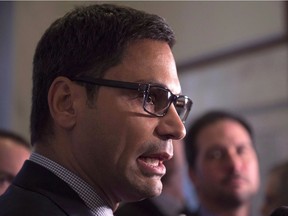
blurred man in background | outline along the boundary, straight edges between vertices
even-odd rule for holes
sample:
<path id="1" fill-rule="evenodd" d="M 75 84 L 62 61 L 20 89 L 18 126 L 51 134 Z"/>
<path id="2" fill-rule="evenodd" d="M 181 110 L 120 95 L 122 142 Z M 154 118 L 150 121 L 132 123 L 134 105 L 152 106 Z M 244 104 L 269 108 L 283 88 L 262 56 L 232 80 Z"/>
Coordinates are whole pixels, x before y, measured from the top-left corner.
<path id="1" fill-rule="evenodd" d="M 21 168 L 25 160 L 29 158 L 30 154 L 31 148 L 30 144 L 22 137 L 19 135 L 13 132 L 4 130 L 0 130 L 0 195 L 2 195 L 6 190 L 9 186 L 16 175 Z"/>
<path id="2" fill-rule="evenodd" d="M 269 216 L 272 212 L 272 211 L 278 207 L 283 206 L 288 204 L 288 186 L 287 182 L 288 176 L 288 161 L 275 165 L 271 170 L 270 169 L 267 179 L 265 190 L 265 195 L 263 204 L 261 208 L 261 210 L 262 216 Z"/>
<path id="3" fill-rule="evenodd" d="M 257 193 L 259 185 L 259 171 L 257 155 L 253 143 L 253 136 L 251 127 L 242 118 L 230 113 L 219 111 L 211 111 L 196 119 L 188 131 L 185 139 L 186 155 L 188 160 L 190 177 L 195 187 L 199 200 L 200 206 L 195 215 L 206 216 L 246 216 L 251 215 L 251 201 L 253 196 Z"/>

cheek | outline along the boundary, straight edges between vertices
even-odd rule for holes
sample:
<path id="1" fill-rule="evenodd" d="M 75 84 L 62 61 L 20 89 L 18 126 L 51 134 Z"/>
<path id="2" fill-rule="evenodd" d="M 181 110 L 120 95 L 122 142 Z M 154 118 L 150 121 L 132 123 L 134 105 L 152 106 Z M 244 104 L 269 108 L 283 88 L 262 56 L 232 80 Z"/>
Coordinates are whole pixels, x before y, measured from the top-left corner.
<path id="1" fill-rule="evenodd" d="M 208 181 L 216 182 L 216 183 L 220 181 L 225 177 L 225 174 L 226 173 L 222 172 L 221 166 L 216 166 L 214 165 L 209 167 L 209 170 L 207 170 L 207 175 Z"/>
<path id="2" fill-rule="evenodd" d="M 87 110 L 92 113 L 85 114 L 85 121 L 83 124 L 90 126 L 83 129 L 87 139 L 91 141 L 92 136 L 95 141 L 91 146 L 98 155 L 103 159 L 109 160 L 111 164 L 111 167 L 120 165 L 120 163 L 122 167 L 125 161 L 133 161 L 140 154 L 144 142 L 152 142 L 156 121 L 151 118 L 147 117 L 146 113 L 143 114 L 142 108 L 138 101 L 130 101 L 120 96 L 116 97 L 112 95 L 109 95 L 111 101 L 105 101 L 100 97 L 96 104 L 103 104 L 103 106 L 96 105 L 95 110 Z M 92 146 L 96 144 L 100 146 Z M 114 99 L 112 103 L 112 98 Z"/>
<path id="3" fill-rule="evenodd" d="M 254 162 L 251 163 L 251 162 L 246 165 L 250 168 L 249 169 L 250 174 L 255 176 L 256 177 L 257 176 L 259 167 L 258 168 L 258 164 L 256 161 Z"/>
<path id="4" fill-rule="evenodd" d="M 199 151 L 197 159 L 198 174 L 199 173 L 206 178 L 212 177 L 218 174 L 219 174 L 219 167 L 218 163 L 215 162 L 217 161 L 213 161 L 208 159 L 206 154 L 206 150 L 202 151 Z"/>
<path id="5" fill-rule="evenodd" d="M 258 163 L 256 158 L 253 163 L 249 162 L 248 163 L 247 165 L 249 169 L 249 174 L 252 180 L 257 187 L 258 187 L 259 183 L 259 165 Z"/>
<path id="6" fill-rule="evenodd" d="M 154 141 L 153 134 L 154 130 L 153 121 L 149 121 L 149 119 L 141 117 L 133 117 L 129 118 L 121 116 L 123 117 L 119 118 L 123 120 L 121 122 L 117 121 L 113 122 L 110 122 L 111 126 L 109 127 L 112 128 L 109 135 L 111 138 L 109 144 L 114 150 L 116 163 L 118 162 L 122 164 L 123 162 L 131 160 L 134 161 L 141 154 L 145 151 L 145 143 L 149 143 Z"/>
<path id="7" fill-rule="evenodd" d="M 222 174 L 221 170 L 221 166 L 218 166 L 218 164 L 214 162 L 214 163 L 202 161 L 203 162 L 199 163 L 198 172 L 201 177 L 203 181 L 212 182 L 214 182 L 221 178 Z"/>

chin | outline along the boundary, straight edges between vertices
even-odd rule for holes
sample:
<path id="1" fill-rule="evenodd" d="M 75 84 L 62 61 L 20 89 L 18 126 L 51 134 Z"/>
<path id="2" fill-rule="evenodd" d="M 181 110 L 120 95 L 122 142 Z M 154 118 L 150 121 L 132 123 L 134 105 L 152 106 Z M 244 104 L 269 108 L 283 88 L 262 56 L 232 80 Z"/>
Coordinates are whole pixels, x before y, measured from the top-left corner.
<path id="1" fill-rule="evenodd" d="M 147 184 L 139 186 L 137 189 L 138 189 L 137 193 L 138 193 L 140 199 L 151 198 L 157 196 L 159 196 L 161 194 L 163 186 L 161 180 L 153 180 L 153 182 L 149 181 L 144 182 Z"/>
<path id="2" fill-rule="evenodd" d="M 128 176 L 121 181 L 122 183 L 120 187 L 118 182 L 118 187 L 119 193 L 121 190 L 122 201 L 124 200 L 122 199 L 132 202 L 148 198 L 151 198 L 160 195 L 162 191 L 163 185 L 161 181 L 161 177 L 157 176 L 145 176 L 141 174 L 140 175 L 138 174 L 139 175 Z"/>
<path id="3" fill-rule="evenodd" d="M 138 190 L 134 193 L 127 197 L 126 195 L 126 198 L 122 199 L 123 200 L 126 202 L 131 202 L 140 201 L 148 198 L 152 198 L 160 195 L 162 191 L 163 190 L 151 190 L 151 188 L 148 190 Z"/>

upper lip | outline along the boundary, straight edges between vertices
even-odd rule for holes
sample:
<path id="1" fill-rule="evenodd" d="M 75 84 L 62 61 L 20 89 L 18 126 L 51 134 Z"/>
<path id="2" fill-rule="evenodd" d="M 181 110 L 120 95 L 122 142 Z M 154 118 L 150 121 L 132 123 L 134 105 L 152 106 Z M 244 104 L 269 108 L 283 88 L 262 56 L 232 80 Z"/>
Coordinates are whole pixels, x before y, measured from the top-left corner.
<path id="1" fill-rule="evenodd" d="M 139 156 L 142 157 L 155 158 L 159 160 L 159 161 L 163 161 L 170 160 L 173 156 L 173 154 L 169 154 L 168 152 L 160 152 L 158 153 L 146 154 Z"/>
<path id="2" fill-rule="evenodd" d="M 146 146 L 145 149 L 146 149 L 139 157 L 153 158 L 163 162 L 163 161 L 170 160 L 173 156 L 173 147 L 172 142 L 156 142 L 154 143 L 152 142 Z"/>

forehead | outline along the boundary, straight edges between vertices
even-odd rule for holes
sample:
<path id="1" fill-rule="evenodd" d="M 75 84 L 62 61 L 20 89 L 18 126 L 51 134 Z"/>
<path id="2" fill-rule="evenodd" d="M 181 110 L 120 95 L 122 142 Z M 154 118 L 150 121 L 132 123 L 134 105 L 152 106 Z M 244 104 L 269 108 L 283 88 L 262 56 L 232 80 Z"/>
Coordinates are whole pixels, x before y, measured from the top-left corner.
<path id="1" fill-rule="evenodd" d="M 7 155 L 8 153 L 10 154 L 14 154 L 16 155 L 21 151 L 29 152 L 28 148 L 27 148 L 23 145 L 18 142 L 13 140 L 14 139 L 6 138 L 0 138 L 0 155 Z"/>
<path id="2" fill-rule="evenodd" d="M 228 119 L 223 119 L 209 125 L 202 129 L 197 138 L 198 147 L 199 149 L 203 149 L 212 147 L 217 146 L 227 147 L 242 145 L 251 145 L 251 139 L 249 134 L 245 128 L 239 123 L 236 121 Z"/>
<path id="3" fill-rule="evenodd" d="M 0 138 L 0 166 L 3 170 L 3 166 L 6 169 L 13 167 L 13 168 L 20 163 L 23 163 L 24 159 L 26 159 L 29 157 L 30 153 L 30 151 L 23 146 L 17 143 L 13 140 L 4 138 Z"/>
<path id="4" fill-rule="evenodd" d="M 155 83 L 160 84 L 170 89 L 174 93 L 176 94 L 181 92 L 181 90 L 178 77 L 174 58 L 171 50 L 169 46 L 166 42 L 147 39 L 135 41 L 128 45 L 124 53 L 123 57 L 122 62 L 118 65 L 109 69 L 106 73 L 104 77 L 106 78 L 126 81 L 137 82 L 144 82 Z"/>

